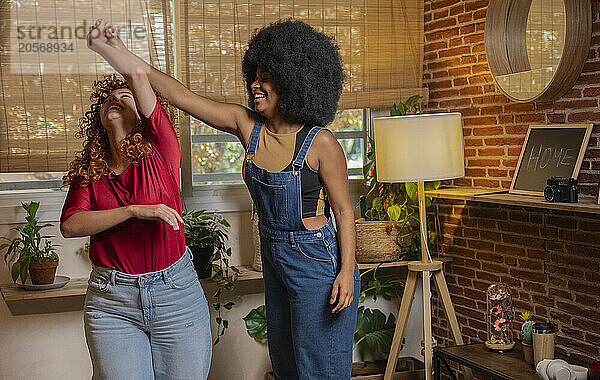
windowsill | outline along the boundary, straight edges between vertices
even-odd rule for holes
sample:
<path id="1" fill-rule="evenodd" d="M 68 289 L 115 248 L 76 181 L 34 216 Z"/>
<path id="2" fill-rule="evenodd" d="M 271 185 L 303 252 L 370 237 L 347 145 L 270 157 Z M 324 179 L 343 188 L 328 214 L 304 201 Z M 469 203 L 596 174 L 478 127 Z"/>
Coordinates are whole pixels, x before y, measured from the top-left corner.
<path id="1" fill-rule="evenodd" d="M 14 284 L 6 284 L 0 285 L 0 291 L 12 315 L 37 314 L 82 310 L 88 283 L 87 278 L 74 278 L 64 288 L 40 291 L 23 290 Z M 232 293 L 227 293 L 226 297 L 234 297 L 251 294 L 264 293 L 264 285 L 262 272 L 256 271 L 248 266 L 238 266 L 240 272 L 235 289 Z M 212 295 L 218 289 L 216 284 L 211 278 L 199 279 L 207 298 L 212 302 Z M 392 270 L 408 266 L 408 261 L 382 263 L 380 267 Z M 379 263 L 358 264 L 360 270 L 365 270 L 380 265 Z M 451 258 L 441 257 L 440 260 L 445 263 L 452 262 Z"/>
<path id="2" fill-rule="evenodd" d="M 12 315 L 38 314 L 73 311 L 79 311 L 83 309 L 84 298 L 87 290 L 88 282 L 88 278 L 73 278 L 69 283 L 62 288 L 49 290 L 34 291 L 22 289 L 15 284 L 6 284 L 0 285 L 0 291 Z M 262 279 L 262 273 L 245 266 L 238 266 L 241 272 L 238 281 L 238 287 L 236 287 L 235 295 L 245 295 L 265 292 Z M 210 279 L 199 279 L 208 298 L 213 294 L 216 289 L 216 284 Z"/>
<path id="3" fill-rule="evenodd" d="M 55 222 L 59 220 L 62 208 L 67 192 L 67 188 L 62 189 L 41 189 L 0 191 L 0 225 L 21 223 L 25 216 L 25 212 L 21 207 L 21 203 L 32 200 L 40 202 L 39 219 L 43 222 Z M 229 212 L 247 212 L 252 210 L 252 201 L 244 184 L 230 184 L 228 185 L 207 185 L 197 186 L 193 188 L 191 197 L 182 197 L 182 206 L 184 210 L 203 209 L 208 211 Z M 357 199 L 361 193 L 363 180 L 351 179 L 349 183 L 351 200 L 353 205 L 357 204 Z"/>

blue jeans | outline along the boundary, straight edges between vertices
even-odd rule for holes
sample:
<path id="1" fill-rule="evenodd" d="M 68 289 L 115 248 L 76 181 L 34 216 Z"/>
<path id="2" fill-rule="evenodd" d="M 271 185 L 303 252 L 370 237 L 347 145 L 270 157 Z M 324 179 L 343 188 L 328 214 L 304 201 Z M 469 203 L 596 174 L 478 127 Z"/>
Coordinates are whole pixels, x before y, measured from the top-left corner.
<path id="1" fill-rule="evenodd" d="M 264 277 L 269 351 L 276 380 L 348 380 L 351 376 L 353 337 L 356 323 L 358 302 L 360 290 L 360 276 L 356 263 L 354 273 L 354 299 L 349 307 L 335 314 L 330 311 L 336 306 L 329 303 L 333 285 L 341 263 L 336 235 L 331 218 L 326 225 L 317 230 L 289 231 L 275 230 L 260 224 L 262 263 Z"/>
<path id="2" fill-rule="evenodd" d="M 210 366 L 212 343 L 208 305 L 192 264 L 191 254 L 187 251 L 178 261 L 162 271 L 133 275 L 127 274 L 104 267 L 94 266 L 89 280 L 84 309 L 85 334 L 93 368 L 93 379 L 125 380 L 172 379 L 206 379 Z"/>

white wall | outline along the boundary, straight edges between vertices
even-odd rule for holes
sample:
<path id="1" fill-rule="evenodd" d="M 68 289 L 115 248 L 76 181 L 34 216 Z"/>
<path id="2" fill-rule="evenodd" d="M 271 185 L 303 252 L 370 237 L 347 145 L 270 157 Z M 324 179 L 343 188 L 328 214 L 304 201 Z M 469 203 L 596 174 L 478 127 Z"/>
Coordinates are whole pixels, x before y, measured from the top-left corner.
<path id="1" fill-rule="evenodd" d="M 4 302 L 0 300 L 0 380 L 35 380 L 39 379 L 56 380 L 79 380 L 91 377 L 91 367 L 83 331 L 83 313 L 79 311 L 61 313 L 12 316 Z M 242 318 L 252 309 L 264 303 L 264 294 L 252 294 L 236 298 L 236 307 L 224 315 L 231 323 L 226 334 L 214 349 L 209 380 L 262 380 L 266 371 L 270 368 L 266 346 L 255 341 L 247 335 Z M 233 264 L 251 265 L 253 258 L 253 247 L 249 212 L 232 212 L 224 214 L 231 224 L 230 244 L 234 253 Z M 55 241 L 62 245 L 60 252 L 60 262 L 57 272 L 74 278 L 88 276 L 91 262 L 81 249 L 87 239 L 64 239 L 58 236 Z M 406 344 L 400 355 L 420 358 L 420 341 L 422 337 L 421 307 L 420 296 L 416 296 L 413 308 L 407 327 Z M 15 195 L 0 194 L 0 236 L 7 236 L 11 234 L 10 228 L 23 220 Z M 21 200 L 42 200 L 39 214 L 43 219 L 56 222 L 62 202 L 61 197 L 55 194 L 46 199 L 41 192 L 27 198 L 20 195 Z M 397 312 L 399 304 L 381 299 L 376 304 L 384 313 Z M 0 263 L 0 283 L 11 283 L 7 266 Z M 57 226 L 48 229 L 49 234 L 60 236 Z M 198 208 L 195 202 L 188 202 L 188 207 Z M 372 301 L 368 300 L 365 306 L 373 306 Z"/>

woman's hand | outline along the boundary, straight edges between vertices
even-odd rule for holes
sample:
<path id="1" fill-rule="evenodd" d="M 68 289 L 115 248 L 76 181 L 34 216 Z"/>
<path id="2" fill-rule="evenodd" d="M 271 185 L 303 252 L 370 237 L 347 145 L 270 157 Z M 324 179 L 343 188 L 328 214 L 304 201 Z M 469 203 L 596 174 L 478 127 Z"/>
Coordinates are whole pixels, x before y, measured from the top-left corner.
<path id="1" fill-rule="evenodd" d="M 116 36 L 116 31 L 113 27 L 111 23 L 106 21 L 102 19 L 98 19 L 90 31 L 86 36 L 86 40 L 88 48 L 92 50 L 97 52 L 98 48 L 102 44 L 118 39 Z M 113 45 L 112 42 L 108 44 Z"/>
<path id="2" fill-rule="evenodd" d="M 171 225 L 174 230 L 179 230 L 179 223 L 183 223 L 182 218 L 177 211 L 163 204 L 156 205 L 133 205 L 127 206 L 133 218 L 152 220 L 161 220 Z"/>
<path id="3" fill-rule="evenodd" d="M 354 294 L 354 268 L 347 268 L 349 269 L 342 268 L 342 271 L 338 275 L 334 283 L 331 295 L 330 304 L 334 304 L 338 299 L 338 303 L 332 311 L 332 313 L 336 313 L 348 307 L 352 303 Z"/>
<path id="4" fill-rule="evenodd" d="M 120 38 L 116 32 L 113 32 L 107 36 L 107 40 L 106 43 L 121 52 L 124 52 L 129 51 L 128 50 L 124 43 Z"/>

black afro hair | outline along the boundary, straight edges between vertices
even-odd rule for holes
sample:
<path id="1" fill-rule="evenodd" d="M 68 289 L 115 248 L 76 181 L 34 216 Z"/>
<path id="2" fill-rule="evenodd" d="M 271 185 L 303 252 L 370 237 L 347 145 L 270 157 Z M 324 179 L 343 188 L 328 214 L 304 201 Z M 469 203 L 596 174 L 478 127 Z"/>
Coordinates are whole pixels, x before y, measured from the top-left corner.
<path id="1" fill-rule="evenodd" d="M 278 111 L 285 122 L 325 126 L 334 120 L 344 80 L 344 74 L 339 49 L 333 38 L 315 30 L 309 25 L 301 21 L 287 20 L 273 23 L 255 32 L 249 42 L 242 64 L 242 69 L 246 82 L 249 98 L 249 107 L 254 109 L 251 85 L 255 80 L 257 68 L 268 71 L 275 81 L 275 86 L 279 96 Z"/>

